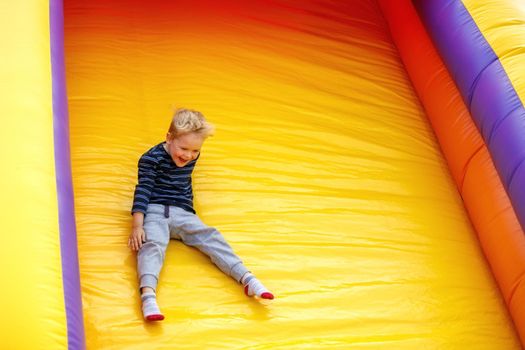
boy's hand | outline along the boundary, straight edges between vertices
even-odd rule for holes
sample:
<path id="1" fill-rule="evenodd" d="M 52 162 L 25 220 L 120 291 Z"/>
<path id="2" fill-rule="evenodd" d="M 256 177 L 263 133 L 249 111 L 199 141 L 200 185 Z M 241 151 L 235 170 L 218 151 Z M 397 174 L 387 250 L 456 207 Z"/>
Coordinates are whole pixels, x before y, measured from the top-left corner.
<path id="1" fill-rule="evenodd" d="M 133 227 L 132 232 L 129 237 L 128 243 L 128 247 L 134 251 L 138 251 L 142 246 L 145 241 L 145 234 L 144 230 L 142 226 L 138 226 L 140 227 Z"/>

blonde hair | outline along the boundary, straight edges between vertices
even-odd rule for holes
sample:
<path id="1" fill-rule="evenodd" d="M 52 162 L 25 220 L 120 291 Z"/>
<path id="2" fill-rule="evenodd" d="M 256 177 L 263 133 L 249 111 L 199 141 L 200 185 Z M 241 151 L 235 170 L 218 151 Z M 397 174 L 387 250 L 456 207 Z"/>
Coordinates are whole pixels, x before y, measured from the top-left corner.
<path id="1" fill-rule="evenodd" d="M 214 134 L 214 126 L 207 121 L 202 113 L 197 111 L 183 108 L 178 108 L 175 112 L 170 125 L 168 132 L 171 136 L 173 138 L 179 135 L 188 133 L 193 132 L 198 133 L 205 138 Z"/>

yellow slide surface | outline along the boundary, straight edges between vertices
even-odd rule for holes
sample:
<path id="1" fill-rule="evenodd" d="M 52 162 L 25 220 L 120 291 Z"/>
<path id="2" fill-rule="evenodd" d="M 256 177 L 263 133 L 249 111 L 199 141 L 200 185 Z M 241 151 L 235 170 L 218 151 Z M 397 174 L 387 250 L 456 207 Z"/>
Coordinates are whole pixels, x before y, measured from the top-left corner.
<path id="1" fill-rule="evenodd" d="M 73 172 L 84 317 L 88 349 L 464 349 L 520 349 L 517 337 L 429 123 L 418 101 L 376 1 L 135 1 L 64 1 L 66 62 L 70 117 Z M 207 257 L 177 241 L 170 242 L 157 296 L 166 321 L 149 325 L 142 320 L 136 272 L 136 256 L 125 246 L 131 229 L 131 205 L 140 154 L 164 139 L 174 106 L 201 110 L 216 127 L 216 135 L 207 140 L 194 173 L 195 208 L 204 222 L 219 229 L 245 263 L 277 297 L 271 302 L 245 297 L 241 286 L 218 270 Z"/>

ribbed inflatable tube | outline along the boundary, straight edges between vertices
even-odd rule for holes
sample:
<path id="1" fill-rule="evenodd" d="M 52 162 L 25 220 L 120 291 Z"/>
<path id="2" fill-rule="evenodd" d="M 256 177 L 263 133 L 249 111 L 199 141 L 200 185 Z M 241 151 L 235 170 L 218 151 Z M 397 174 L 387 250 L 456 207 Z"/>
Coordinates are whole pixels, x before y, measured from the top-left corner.
<path id="1" fill-rule="evenodd" d="M 515 322 L 523 343 L 525 343 L 525 333 L 523 280 L 525 275 L 525 236 L 517 218 L 512 204 L 496 171 L 488 148 L 458 90 L 449 72 L 445 67 L 410 1 L 398 2 L 380 1 L 385 16 L 390 25 L 390 29 L 411 79 L 430 120 L 478 235 L 479 240 Z"/>
<path id="2" fill-rule="evenodd" d="M 470 163 L 481 170 L 473 173 L 467 178 L 471 184 L 464 184 L 465 192 L 463 196 L 466 202 L 470 201 L 478 213 L 472 212 L 472 216 L 485 251 L 522 339 L 525 344 L 525 234 L 517 225 L 518 219 L 525 228 L 525 177 L 523 172 L 525 161 L 525 109 L 522 102 L 525 95 L 525 85 L 523 81 L 523 59 L 520 51 L 525 43 L 525 27 L 522 23 L 525 18 L 524 4 L 514 1 L 477 2 L 473 1 L 431 1 L 416 2 L 427 28 L 456 83 L 460 92 L 485 143 L 483 150 L 489 150 L 490 157 L 478 153 Z M 489 185 L 484 177 L 495 172 L 487 169 L 493 160 L 502 185 Z M 497 188 L 505 188 L 512 203 L 507 203 L 507 195 L 486 192 Z"/>

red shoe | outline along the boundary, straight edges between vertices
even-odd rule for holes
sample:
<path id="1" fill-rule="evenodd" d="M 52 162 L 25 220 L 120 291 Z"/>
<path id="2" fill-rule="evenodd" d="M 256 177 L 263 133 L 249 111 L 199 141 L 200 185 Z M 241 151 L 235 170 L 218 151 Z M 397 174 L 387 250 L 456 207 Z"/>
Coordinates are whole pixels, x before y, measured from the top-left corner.
<path id="1" fill-rule="evenodd" d="M 274 299 L 274 295 L 272 293 L 268 292 L 263 292 L 260 297 L 264 299 Z M 244 288 L 245 295 L 250 296 L 252 296 L 249 293 L 249 285 L 247 284 Z"/>

